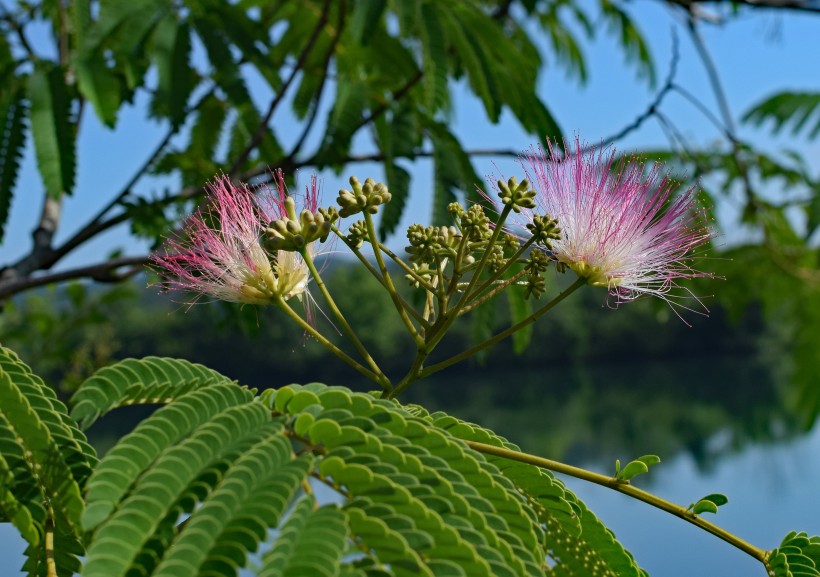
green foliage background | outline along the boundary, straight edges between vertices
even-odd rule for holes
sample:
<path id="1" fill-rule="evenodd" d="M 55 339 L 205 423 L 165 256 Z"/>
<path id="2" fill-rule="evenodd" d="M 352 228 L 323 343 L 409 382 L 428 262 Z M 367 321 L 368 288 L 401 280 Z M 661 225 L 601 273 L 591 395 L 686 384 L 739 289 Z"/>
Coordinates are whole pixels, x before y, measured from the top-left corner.
<path id="1" fill-rule="evenodd" d="M 657 84 L 659 76 L 646 42 L 625 3 L 603 0 L 585 5 L 567 1 L 325 1 L 283 2 L 50 0 L 3 6 L 0 27 L 0 242 L 15 242 L 6 236 L 13 202 L 32 202 L 17 190 L 21 156 L 30 138 L 42 182 L 43 209 L 29 252 L 0 266 L 1 338 L 24 353 L 46 382 L 6 348 L 0 360 L 0 520 L 12 522 L 29 544 L 26 571 L 37 576 L 49 570 L 43 542 L 54 537 L 58 573 L 69 574 L 86 558 L 85 574 L 196 570 L 204 574 L 232 572 L 265 539 L 274 544 L 257 567 L 259 575 L 541 574 L 547 555 L 556 574 L 641 574 L 635 562 L 575 497 L 543 470 L 494 461 L 464 447 L 465 438 L 501 445 L 507 442 L 483 429 L 419 407 L 379 402 L 362 393 L 316 385 L 287 388 L 286 370 L 318 365 L 309 342 L 280 373 L 280 383 L 251 376 L 252 384 L 277 390 L 258 394 L 205 367 L 175 360 L 126 361 L 85 378 L 117 354 L 118 341 L 147 355 L 161 346 L 189 357 L 230 343 L 213 338 L 213 318 L 165 317 L 164 325 L 138 309 L 128 287 L 98 293 L 83 285 L 7 300 L 39 286 L 76 278 L 118 283 L 141 269 L 146 257 L 121 257 L 55 272 L 79 247 L 121 224 L 154 246 L 201 201 L 204 182 L 218 172 L 264 185 L 270 167 L 343 169 L 358 158 L 355 139 L 370 135 L 394 198 L 379 223 L 382 236 L 394 231 L 407 204 L 415 159 L 432 158 L 433 221 L 443 223 L 449 201 L 475 198 L 477 177 L 469 153 L 449 127 L 454 81 L 463 80 L 492 124 L 509 112 L 536 141 L 562 137 L 561 126 L 535 88 L 544 60 L 535 37 L 545 38 L 554 59 L 581 81 L 588 75 L 582 47 L 601 28 L 615 39 L 640 78 Z M 732 117 L 722 118 L 724 142 L 700 151 L 673 142 L 669 149 L 644 151 L 651 159 L 667 161 L 684 186 L 703 179 L 708 210 L 740 190 L 743 201 L 742 223 L 718 222 L 724 228 L 742 224 L 755 234 L 709 261 L 710 269 L 731 280 L 718 290 L 692 285 L 696 294 L 718 293 L 715 316 L 740 322 L 731 343 L 709 342 L 709 347 L 762 352 L 748 370 L 777 373 L 771 379 L 791 384 L 774 392 L 779 419 L 809 427 L 820 412 L 816 351 L 820 342 L 820 307 L 816 231 L 820 223 L 820 183 L 813 166 L 798 152 L 768 155 L 738 137 Z M 61 208 L 77 198 L 78 137 L 90 114 L 114 130 L 126 106 L 146 98 L 148 117 L 167 129 L 142 167 L 120 188 L 102 192 L 87 221 L 58 238 Z M 651 341 L 647 349 L 682 338 L 678 328 L 648 336 L 637 322 L 666 315 L 649 306 L 637 310 L 638 321 L 607 325 L 620 342 L 593 330 L 585 311 L 571 307 L 536 341 L 550 346 L 519 358 L 524 366 L 558 349 L 584 383 L 598 379 L 583 367 L 606 346 L 612 356 L 635 353 L 629 339 Z M 122 404 L 164 403 L 100 462 L 57 395 L 79 387 L 74 415 L 86 423 Z M 817 93 L 776 91 L 745 112 L 742 122 L 813 139 L 819 134 Z M 338 283 L 356 285 L 346 305 L 374 327 L 369 345 L 386 358 L 397 358 L 405 345 L 366 285 L 339 268 Z M 791 533 L 769 559 L 774 575 L 817 575 L 818 539 Z M 218 327 L 243 322 L 249 331 L 260 324 L 267 349 L 300 341 L 275 323 L 260 323 L 254 310 L 229 310 Z M 482 334 L 521 307 L 514 299 L 509 308 L 457 329 L 455 344 Z M 340 495 L 338 504 L 317 504 L 305 480 L 327 483 Z M 296 134 L 279 134 L 270 120 L 285 107 L 302 123 Z M 180 186 L 138 194 L 138 183 L 156 176 L 173 176 Z M 702 429 L 731 420 L 730 408 L 705 405 Z M 582 409 L 602 397 L 591 387 L 575 408 L 598 420 L 605 411 Z M 273 97 L 265 103 L 254 96 L 249 77 L 260 78 Z M 28 41 L 31 29 L 47 28 L 52 42 L 46 47 Z M 172 416 L 182 412 L 202 426 L 178 429 Z M 682 12 L 696 42 L 700 23 L 692 11 Z M 182 344 L 182 318 L 197 330 Z M 764 418 L 738 436 L 767 430 Z M 657 95 L 680 90 L 669 77 Z M 650 413 L 676 415 L 670 407 L 652 406 Z M 177 476 L 182 454 L 194 464 Z M 424 406 L 444 401 L 422 392 Z M 526 338 L 512 345 L 522 353 Z"/>

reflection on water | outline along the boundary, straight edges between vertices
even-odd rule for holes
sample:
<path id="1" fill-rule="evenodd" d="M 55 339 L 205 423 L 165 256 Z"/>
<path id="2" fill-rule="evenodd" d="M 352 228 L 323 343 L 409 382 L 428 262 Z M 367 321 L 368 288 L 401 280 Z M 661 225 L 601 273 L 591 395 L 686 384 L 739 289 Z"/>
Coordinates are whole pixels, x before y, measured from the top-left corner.
<path id="1" fill-rule="evenodd" d="M 749 442 L 781 442 L 799 433 L 799 428 L 772 371 L 752 358 L 705 357 L 596 365 L 592 367 L 565 367 L 492 371 L 454 371 L 411 389 L 404 401 L 420 403 L 432 410 L 442 410 L 468 421 L 478 423 L 519 444 L 524 450 L 574 463 L 587 462 L 609 463 L 651 453 L 667 459 L 683 453 L 691 457 L 699 468 L 708 469 L 722 456 L 736 451 Z"/>
<path id="2" fill-rule="evenodd" d="M 646 453 L 661 455 L 663 462 L 637 482 L 670 501 L 686 505 L 711 492 L 727 493 L 731 502 L 720 509 L 715 522 L 760 547 L 773 548 L 792 528 L 820 535 L 820 503 L 816 500 L 820 481 L 820 427 L 807 436 L 800 433 L 775 370 L 754 356 L 690 357 L 685 359 L 639 360 L 586 367 L 581 364 L 542 368 L 451 370 L 411 389 L 403 401 L 421 403 L 431 410 L 439 409 L 492 429 L 522 446 L 524 450 L 611 474 L 615 459 L 627 460 Z M 763 575 L 762 567 L 753 559 L 681 520 L 603 488 L 565 478 L 566 482 L 616 534 L 650 575 L 665 577 Z M 136 407 L 113 415 L 92 429 L 91 441 L 103 451 L 151 409 Z M 9 524 L 0 524 L 0 556 L 3 576 L 21 576 L 23 543 Z"/>

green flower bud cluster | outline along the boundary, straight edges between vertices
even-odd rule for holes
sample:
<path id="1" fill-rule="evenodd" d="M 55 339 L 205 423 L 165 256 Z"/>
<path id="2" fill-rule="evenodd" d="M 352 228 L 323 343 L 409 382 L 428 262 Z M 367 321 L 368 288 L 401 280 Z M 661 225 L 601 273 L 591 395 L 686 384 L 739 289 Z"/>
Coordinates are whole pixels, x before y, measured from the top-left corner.
<path id="1" fill-rule="evenodd" d="M 425 265 L 420 265 L 416 263 L 412 263 L 412 269 L 415 274 L 406 273 L 405 277 L 413 288 L 419 288 L 421 285 L 419 281 L 419 278 L 428 283 L 432 282 L 434 273 L 430 268 Z"/>
<path id="2" fill-rule="evenodd" d="M 331 230 L 333 222 L 338 218 L 338 213 L 334 210 L 320 210 L 314 213 L 304 209 L 297 217 L 295 211 L 295 202 L 292 197 L 288 197 L 284 200 L 286 211 L 289 216 L 272 221 L 266 229 L 264 242 L 267 247 L 273 250 L 298 251 L 307 245 L 317 240 L 324 242 Z"/>
<path id="3" fill-rule="evenodd" d="M 429 263 L 434 262 L 438 256 L 454 256 L 461 238 L 461 232 L 454 226 L 447 227 L 443 226 L 438 227 L 432 226 L 425 227 L 415 223 L 408 228 L 407 237 L 410 245 L 404 250 L 411 255 L 409 259 L 413 262 Z"/>
<path id="4" fill-rule="evenodd" d="M 454 219 L 458 219 L 464 214 L 464 210 L 459 202 L 453 202 L 447 205 L 447 209 L 448 211 Z"/>
<path id="5" fill-rule="evenodd" d="M 526 179 L 519 183 L 515 177 L 511 177 L 506 184 L 500 180 L 497 183 L 502 204 L 510 206 L 514 212 L 519 213 L 522 208 L 533 209 L 536 205 L 535 200 L 536 192 L 530 188 L 530 184 Z"/>
<path id="6" fill-rule="evenodd" d="M 540 245 L 551 250 L 551 241 L 561 239 L 561 230 L 558 225 L 558 221 L 547 215 L 540 216 L 534 215 L 531 222 L 525 226 L 532 234 L 535 238 L 535 243 Z"/>
<path id="7" fill-rule="evenodd" d="M 495 244 L 488 249 L 489 253 L 487 259 L 487 266 L 491 272 L 495 273 L 502 269 L 507 262 L 504 253 L 504 247 L 500 244 Z"/>
<path id="8" fill-rule="evenodd" d="M 547 270 L 550 260 L 548 256 L 543 252 L 539 250 L 533 250 L 525 262 L 525 270 L 530 273 L 539 275 Z"/>
<path id="9" fill-rule="evenodd" d="M 361 247 L 365 239 L 368 235 L 368 231 L 366 223 L 363 219 L 355 222 L 350 227 L 346 239 L 350 245 L 357 249 Z"/>
<path id="10" fill-rule="evenodd" d="M 489 218 L 485 214 L 483 207 L 477 204 L 473 204 L 467 211 L 462 211 L 457 221 L 464 235 L 471 241 L 481 241 L 489 239 L 492 234 Z"/>
<path id="11" fill-rule="evenodd" d="M 379 206 L 390 201 L 392 197 L 385 184 L 381 183 L 377 183 L 371 178 L 367 178 L 363 186 L 356 177 L 350 177 L 349 182 L 353 190 L 340 189 L 337 199 L 337 203 L 341 208 L 339 214 L 343 217 L 352 216 L 361 212 L 366 211 L 371 214 L 377 214 Z"/>
<path id="12" fill-rule="evenodd" d="M 524 292 L 524 297 L 528 299 L 532 296 L 538 299 L 546 291 L 546 286 L 544 278 L 539 275 L 528 275 L 526 281 Z"/>
<path id="13" fill-rule="evenodd" d="M 503 242 L 504 250 L 509 252 L 513 252 L 517 251 L 520 246 L 520 240 L 516 236 L 509 234 L 505 234 L 503 238 Z"/>

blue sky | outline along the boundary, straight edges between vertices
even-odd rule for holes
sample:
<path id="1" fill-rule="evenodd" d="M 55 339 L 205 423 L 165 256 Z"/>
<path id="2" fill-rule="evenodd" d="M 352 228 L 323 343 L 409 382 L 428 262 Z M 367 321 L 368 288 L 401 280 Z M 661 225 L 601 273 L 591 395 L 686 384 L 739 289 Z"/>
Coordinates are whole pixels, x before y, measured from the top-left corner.
<path id="1" fill-rule="evenodd" d="M 784 13 L 773 16 L 764 11 L 755 11 L 723 25 L 702 24 L 702 30 L 719 71 L 735 118 L 765 97 L 779 90 L 820 90 L 817 62 L 820 17 Z M 585 86 L 568 77 L 544 45 L 547 64 L 539 81 L 539 92 L 568 137 L 578 133 L 584 141 L 595 142 L 619 131 L 647 109 L 657 89 L 636 78 L 635 67 L 626 63 L 624 55 L 613 38 L 599 31 L 595 40 L 583 43 L 589 79 Z M 91 113 L 85 116 L 79 140 L 77 185 L 74 195 L 64 203 L 64 214 L 56 242 L 67 237 L 118 192 L 164 134 L 165 126 L 145 118 L 145 98 L 141 95 L 133 106 L 122 110 L 115 131 L 104 128 Z M 633 2 L 628 7 L 648 40 L 657 67 L 658 83 L 662 84 L 670 63 L 673 29 L 677 30 L 681 50 L 676 82 L 700 98 L 716 114 L 718 109 L 704 68 L 678 15 L 660 2 Z M 524 150 L 536 139 L 524 133 L 513 116 L 506 112 L 496 126 L 486 121 L 482 105 L 458 83 L 451 126 L 467 149 L 500 148 Z M 5 243 L 0 249 L 0 263 L 23 255 L 30 248 L 30 235 L 40 213 L 42 185 L 35 167 L 30 138 L 19 180 Z M 721 139 L 721 135 L 705 116 L 678 94 L 670 93 L 662 103 L 662 112 L 675 123 L 691 143 L 704 145 Z M 100 236 L 63 261 L 59 268 L 69 268 L 101 260 L 115 248 L 122 248 L 126 254 L 145 254 L 147 244 L 131 239 L 125 226 Z M 432 182 L 431 161 L 422 159 L 411 168 L 414 177 L 408 211 L 402 225 L 429 221 L 429 190 Z M 786 147 L 804 150 L 810 165 L 817 165 L 820 145 L 783 135 L 773 139 L 767 131 L 739 125 L 739 136 L 771 152 Z M 668 143 L 657 121 L 651 119 L 616 144 L 620 150 L 665 147 Z M 321 173 L 326 199 L 331 202 L 350 174 L 382 178 L 381 167 L 373 162 L 351 165 L 340 177 L 330 172 Z M 473 162 L 479 176 L 500 171 L 508 176 L 521 173 L 513 159 L 480 157 Z M 272 124 L 280 139 L 286 143 L 297 125 L 282 105 Z M 144 180 L 137 190 L 144 194 L 177 188 L 174 179 Z M 260 106 L 271 96 L 261 82 L 254 84 Z M 356 141 L 359 153 L 373 150 L 365 134 Z M 743 231 L 732 228 L 722 231 L 729 242 Z M 721 209 L 729 215 L 736 207 L 730 198 Z M 310 172 L 307 168 L 298 177 L 305 183 Z M 402 246 L 401 237 L 392 241 L 393 246 Z"/>

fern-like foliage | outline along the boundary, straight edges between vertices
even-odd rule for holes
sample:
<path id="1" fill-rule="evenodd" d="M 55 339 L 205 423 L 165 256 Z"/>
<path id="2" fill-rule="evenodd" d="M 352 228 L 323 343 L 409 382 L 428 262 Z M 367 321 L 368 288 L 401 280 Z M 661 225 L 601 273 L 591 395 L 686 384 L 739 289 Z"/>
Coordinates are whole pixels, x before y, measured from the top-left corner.
<path id="1" fill-rule="evenodd" d="M 49 556 L 53 555 L 54 566 L 59 575 L 71 575 L 80 565 L 78 557 L 82 552 L 80 521 L 84 508 L 81 492 L 97 461 L 94 450 L 88 444 L 83 434 L 69 417 L 65 407 L 56 397 L 55 393 L 10 350 L 0 347 L 0 521 L 12 522 L 28 544 L 24 569 L 31 575 L 45 574 Z"/>
<path id="2" fill-rule="evenodd" d="M 79 422 L 84 429 L 88 428 L 103 414 L 117 407 L 138 404 L 160 404 L 167 403 L 182 395 L 195 389 L 229 381 L 226 377 L 201 365 L 178 359 L 166 359 L 155 357 L 148 357 L 141 359 L 127 359 L 96 372 L 72 398 L 72 409 L 71 416 Z"/>
<path id="3" fill-rule="evenodd" d="M 564 485 L 545 470 L 473 451 L 464 441 L 516 448 L 491 432 L 446 415 L 323 384 L 293 385 L 259 394 L 205 367 L 169 358 L 128 359 L 98 372 L 81 386 L 74 398 L 74 414 L 87 424 L 122 405 L 147 401 L 163 405 L 118 442 L 99 463 L 55 395 L 11 352 L 4 350 L 0 365 L 0 481 L 0 512 L 29 542 L 27 570 L 41 575 L 47 554 L 43 536 L 53 528 L 58 575 L 68 575 L 79 568 L 78 556 L 84 557 L 81 575 L 88 577 L 145 576 L 227 576 L 249 566 L 261 577 L 317 575 L 370 577 L 443 576 L 645 575 L 610 532 Z M 795 567 L 814 554 L 814 542 L 797 535 L 772 555 L 773 566 L 789 566 L 796 577 Z"/>
<path id="4" fill-rule="evenodd" d="M 755 105 L 744 114 L 742 120 L 758 127 L 769 120 L 773 122 L 772 132 L 777 133 L 787 125 L 791 125 L 791 133 L 795 135 L 806 129 L 808 138 L 814 139 L 820 132 L 820 93 L 812 92 L 780 92 Z"/>
<path id="5" fill-rule="evenodd" d="M 779 547 L 769 553 L 767 563 L 771 577 L 820 577 L 820 536 L 809 537 L 805 532 L 792 531 L 784 538 Z"/>
<path id="6" fill-rule="evenodd" d="M 570 556 L 558 548 L 558 534 L 567 551 L 607 544 L 594 560 L 603 570 L 595 574 L 615 574 L 635 565 L 601 524 L 548 472 L 483 456 L 467 447 L 461 439 L 506 443 L 490 433 L 439 413 L 430 415 L 419 409 L 340 388 L 314 384 L 266 391 L 260 395 L 210 370 L 180 360 L 151 358 L 127 360 L 97 372 L 74 395 L 74 414 L 86 424 L 119 406 L 136 402 L 165 403 L 106 454 L 86 483 L 82 525 L 88 545 L 83 576 L 152 575 L 231 575 L 249 564 L 250 555 L 262 550 L 254 569 L 263 577 L 298 575 L 479 575 L 494 576 L 545 575 L 553 567 L 571 567 Z"/>

